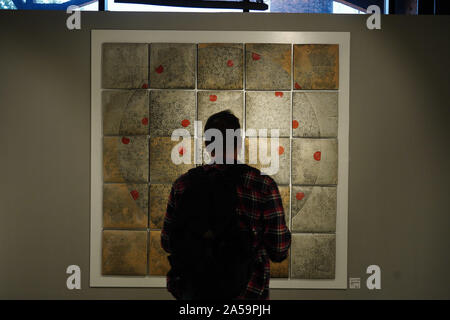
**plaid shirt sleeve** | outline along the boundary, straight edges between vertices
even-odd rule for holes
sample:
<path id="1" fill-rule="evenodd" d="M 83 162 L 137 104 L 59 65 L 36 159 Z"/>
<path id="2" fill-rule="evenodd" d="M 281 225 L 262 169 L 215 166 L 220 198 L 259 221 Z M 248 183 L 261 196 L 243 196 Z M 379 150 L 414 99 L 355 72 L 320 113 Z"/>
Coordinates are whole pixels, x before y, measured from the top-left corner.
<path id="1" fill-rule="evenodd" d="M 275 262 L 280 262 L 286 259 L 291 242 L 291 234 L 286 224 L 284 211 L 280 194 L 276 184 L 271 178 L 270 181 L 267 185 L 268 189 L 266 200 L 263 213 L 263 223 L 264 227 L 263 232 L 263 239 L 264 245 L 270 259 Z"/>

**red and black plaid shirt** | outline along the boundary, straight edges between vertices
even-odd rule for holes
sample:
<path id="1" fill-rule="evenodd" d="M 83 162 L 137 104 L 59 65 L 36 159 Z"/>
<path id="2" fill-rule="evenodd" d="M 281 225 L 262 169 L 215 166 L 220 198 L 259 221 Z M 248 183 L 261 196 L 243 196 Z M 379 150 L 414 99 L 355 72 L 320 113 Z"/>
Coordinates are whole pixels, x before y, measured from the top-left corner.
<path id="1" fill-rule="evenodd" d="M 240 227 L 253 232 L 253 246 L 256 252 L 255 268 L 246 289 L 239 298 L 244 299 L 269 299 L 270 259 L 276 263 L 286 259 L 291 241 L 291 234 L 286 224 L 281 198 L 277 185 L 272 178 L 266 175 L 261 175 L 259 170 L 250 167 L 244 174 L 243 183 L 237 186 L 238 201 L 237 212 L 240 218 Z M 161 245 L 166 252 L 171 253 L 171 228 L 178 214 L 182 214 L 183 208 L 178 207 L 180 197 L 189 185 L 190 179 L 189 174 L 187 173 L 178 178 L 174 183 L 169 198 L 163 228 L 161 234 Z M 181 295 L 178 281 L 167 276 L 167 289 L 178 299 Z M 226 165 L 203 165 L 204 170 L 223 170 Z"/>

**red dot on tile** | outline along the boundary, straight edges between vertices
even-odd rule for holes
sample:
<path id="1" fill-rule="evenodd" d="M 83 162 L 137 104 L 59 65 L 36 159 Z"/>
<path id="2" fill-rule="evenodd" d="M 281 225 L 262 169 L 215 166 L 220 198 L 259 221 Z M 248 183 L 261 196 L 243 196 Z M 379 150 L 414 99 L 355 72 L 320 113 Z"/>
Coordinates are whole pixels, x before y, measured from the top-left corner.
<path id="1" fill-rule="evenodd" d="M 298 200 L 302 200 L 304 198 L 305 194 L 303 192 L 300 192 L 296 193 L 296 199 Z"/>
<path id="2" fill-rule="evenodd" d="M 316 151 L 314 154 L 314 159 L 318 161 L 322 160 L 321 159 L 321 153 L 320 151 Z"/>
<path id="3" fill-rule="evenodd" d="M 209 98 L 209 100 L 214 102 L 215 101 L 217 100 L 217 96 L 215 95 L 210 95 Z"/>
<path id="4" fill-rule="evenodd" d="M 161 65 L 159 65 L 155 70 L 158 74 L 162 73 L 164 71 L 164 67 Z"/>
<path id="5" fill-rule="evenodd" d="M 148 88 L 148 84 L 144 83 L 142 86 L 143 89 L 147 89 Z"/>
<path id="6" fill-rule="evenodd" d="M 141 121 L 143 125 L 148 125 L 148 118 L 146 117 L 141 120 Z"/>
<path id="7" fill-rule="evenodd" d="M 183 155 L 185 151 L 184 147 L 180 146 L 182 147 L 179 147 L 178 151 L 180 155 Z"/>
<path id="8" fill-rule="evenodd" d="M 136 190 L 132 190 L 130 193 L 133 199 L 136 200 L 139 198 L 139 192 Z"/>
<path id="9" fill-rule="evenodd" d="M 295 129 L 299 127 L 299 122 L 297 120 L 293 120 L 292 125 L 293 128 Z"/>
<path id="10" fill-rule="evenodd" d="M 279 91 L 275 92 L 275 96 L 279 97 L 283 97 L 283 92 L 277 92 Z"/>
<path id="11" fill-rule="evenodd" d="M 302 88 L 296 81 L 294 87 L 295 85 L 295 89 L 299 90 L 303 89 Z"/>
<path id="12" fill-rule="evenodd" d="M 190 121 L 186 119 L 184 119 L 183 121 L 182 119 L 181 125 L 184 127 L 186 127 L 190 125 Z"/>
<path id="13" fill-rule="evenodd" d="M 227 62 L 227 66 L 232 67 L 234 64 L 232 60 L 228 60 Z"/>
<path id="14" fill-rule="evenodd" d="M 283 146 L 279 146 L 278 151 L 279 155 L 282 155 L 284 152 L 284 147 Z"/>
<path id="15" fill-rule="evenodd" d="M 122 143 L 125 144 L 129 144 L 130 143 L 130 139 L 126 137 L 122 137 Z"/>
<path id="16" fill-rule="evenodd" d="M 261 56 L 260 55 L 256 53 L 252 53 L 252 59 L 256 61 L 259 60 L 260 60 Z"/>

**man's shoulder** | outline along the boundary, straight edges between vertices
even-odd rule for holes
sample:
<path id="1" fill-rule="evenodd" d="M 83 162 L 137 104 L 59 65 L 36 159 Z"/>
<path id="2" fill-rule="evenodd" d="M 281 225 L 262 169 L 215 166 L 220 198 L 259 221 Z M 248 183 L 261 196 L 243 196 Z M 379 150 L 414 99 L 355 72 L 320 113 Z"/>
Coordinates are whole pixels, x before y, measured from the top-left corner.
<path id="1" fill-rule="evenodd" d="M 270 192 L 273 188 L 277 186 L 275 181 L 268 175 L 263 174 L 260 170 L 251 166 L 244 164 L 238 164 L 241 171 L 243 185 L 247 188 L 261 192 L 265 193 Z M 203 174 L 207 174 L 212 171 L 217 170 L 226 170 L 226 165 L 205 164 L 200 166 L 195 167 L 186 172 L 177 178 L 173 184 L 173 188 L 177 191 L 182 191 L 192 183 L 199 175 Z"/>

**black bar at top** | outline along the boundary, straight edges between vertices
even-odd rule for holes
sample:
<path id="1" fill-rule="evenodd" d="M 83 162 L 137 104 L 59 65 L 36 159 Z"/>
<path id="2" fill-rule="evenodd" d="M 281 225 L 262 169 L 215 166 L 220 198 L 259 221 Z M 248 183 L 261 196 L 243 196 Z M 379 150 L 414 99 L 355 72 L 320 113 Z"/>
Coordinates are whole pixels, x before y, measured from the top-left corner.
<path id="1" fill-rule="evenodd" d="M 248 1 L 211 1 L 191 0 L 187 1 L 175 0 L 115 0 L 116 3 L 124 3 L 145 4 L 150 5 L 169 6 L 184 7 L 207 8 L 237 9 L 243 9 L 245 13 L 249 10 L 259 10 L 263 11 L 268 9 L 268 5 L 264 3 L 259 3 Z"/>

